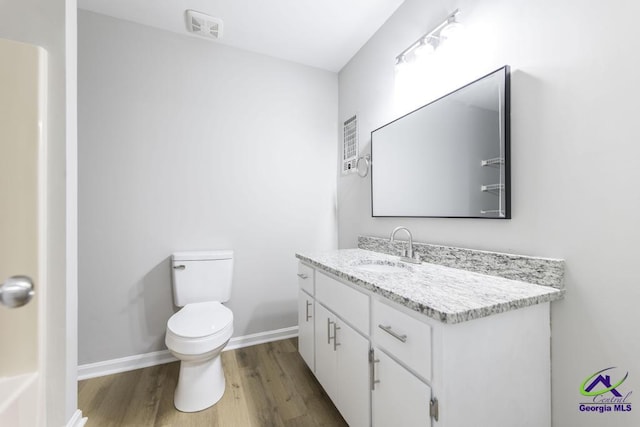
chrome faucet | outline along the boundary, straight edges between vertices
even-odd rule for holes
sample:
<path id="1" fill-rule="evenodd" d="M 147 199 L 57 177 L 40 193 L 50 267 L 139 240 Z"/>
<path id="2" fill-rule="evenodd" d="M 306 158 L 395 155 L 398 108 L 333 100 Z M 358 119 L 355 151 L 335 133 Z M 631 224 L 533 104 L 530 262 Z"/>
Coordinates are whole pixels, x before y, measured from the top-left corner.
<path id="1" fill-rule="evenodd" d="M 399 260 L 412 263 L 420 263 L 419 255 L 414 253 L 412 235 L 408 228 L 401 226 L 394 229 L 391 233 L 390 238 L 390 242 L 394 242 L 395 234 L 399 231 L 403 230 L 407 233 L 409 238 L 408 243 L 408 248 L 402 250 L 401 255 Z"/>

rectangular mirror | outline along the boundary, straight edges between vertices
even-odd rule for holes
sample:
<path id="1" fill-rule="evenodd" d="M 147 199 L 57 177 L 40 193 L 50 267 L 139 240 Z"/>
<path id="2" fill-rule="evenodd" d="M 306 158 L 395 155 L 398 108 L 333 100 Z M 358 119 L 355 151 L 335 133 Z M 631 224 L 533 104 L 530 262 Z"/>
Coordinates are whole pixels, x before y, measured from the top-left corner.
<path id="1" fill-rule="evenodd" d="M 508 65 L 489 74 L 373 131 L 371 135 L 371 153 L 372 217 L 449 217 L 510 219 L 509 105 L 510 90 Z"/>

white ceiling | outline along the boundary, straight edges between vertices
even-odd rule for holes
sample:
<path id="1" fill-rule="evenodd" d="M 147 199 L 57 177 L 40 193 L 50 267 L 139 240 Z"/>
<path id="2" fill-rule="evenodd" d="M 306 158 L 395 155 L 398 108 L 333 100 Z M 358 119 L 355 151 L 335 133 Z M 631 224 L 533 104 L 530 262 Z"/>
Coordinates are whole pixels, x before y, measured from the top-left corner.
<path id="1" fill-rule="evenodd" d="M 219 43 L 332 71 L 339 71 L 405 0 L 78 0 L 79 8 L 187 35 L 184 10 L 191 9 L 222 19 L 224 26 L 223 38 L 211 43 Z"/>

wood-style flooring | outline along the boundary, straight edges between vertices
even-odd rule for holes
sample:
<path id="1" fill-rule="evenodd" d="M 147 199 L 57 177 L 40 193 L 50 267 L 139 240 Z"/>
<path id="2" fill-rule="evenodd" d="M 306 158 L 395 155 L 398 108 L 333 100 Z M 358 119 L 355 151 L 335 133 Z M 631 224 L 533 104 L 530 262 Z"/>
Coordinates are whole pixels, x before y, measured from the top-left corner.
<path id="1" fill-rule="evenodd" d="M 87 380 L 79 381 L 79 407 L 88 419 L 87 427 L 130 426 L 216 426 L 226 427 L 317 426 L 348 426 L 297 352 L 297 340 L 294 338 L 230 351 L 222 352 L 222 362 L 226 377 L 226 389 L 223 398 L 213 407 L 194 413 L 181 413 L 173 407 L 173 396 L 179 369 L 178 362 Z"/>

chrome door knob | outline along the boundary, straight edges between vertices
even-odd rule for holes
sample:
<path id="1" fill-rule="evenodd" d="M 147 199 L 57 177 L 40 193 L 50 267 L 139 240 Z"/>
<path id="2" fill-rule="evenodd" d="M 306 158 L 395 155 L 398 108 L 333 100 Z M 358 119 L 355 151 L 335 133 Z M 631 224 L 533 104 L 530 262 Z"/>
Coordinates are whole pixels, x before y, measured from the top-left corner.
<path id="1" fill-rule="evenodd" d="M 33 282 L 30 277 L 18 275 L 8 278 L 0 287 L 0 303 L 10 308 L 15 308 L 20 307 L 28 303 L 32 298 L 35 292 Z"/>

